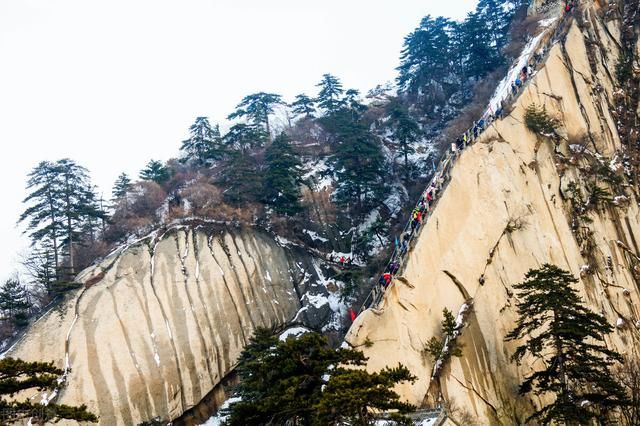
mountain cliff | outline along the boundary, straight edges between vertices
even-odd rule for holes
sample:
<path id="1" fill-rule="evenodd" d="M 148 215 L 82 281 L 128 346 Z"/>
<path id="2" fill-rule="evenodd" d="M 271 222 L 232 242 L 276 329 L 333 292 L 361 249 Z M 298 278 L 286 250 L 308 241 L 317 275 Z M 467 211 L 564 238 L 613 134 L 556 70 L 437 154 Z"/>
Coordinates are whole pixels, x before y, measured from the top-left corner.
<path id="1" fill-rule="evenodd" d="M 419 379 L 399 389 L 409 402 L 434 406 L 446 400 L 453 418 L 466 416 L 484 424 L 520 424 L 543 400 L 519 397 L 516 391 L 524 376 L 540 367 L 527 359 L 519 366 L 509 360 L 518 342 L 504 342 L 505 335 L 514 327 L 516 298 L 512 285 L 522 281 L 526 272 L 545 263 L 554 263 L 580 277 L 580 293 L 585 302 L 617 328 L 607 339 L 607 344 L 626 356 L 638 356 L 640 329 L 640 214 L 633 162 L 636 147 L 625 127 L 637 125 L 638 99 L 631 99 L 634 122 L 625 122 L 623 103 L 635 92 L 624 87 L 614 72 L 629 38 L 637 40 L 637 2 L 614 5 L 587 2 L 565 15 L 560 13 L 563 3 L 533 5 L 556 17 L 552 37 L 542 38 L 538 48 L 546 48 L 546 59 L 502 119 L 494 121 L 473 145 L 461 153 L 452 171 L 449 183 L 408 254 L 401 271 L 377 308 L 365 310 L 356 320 L 345 339 L 347 343 L 362 350 L 369 359 L 368 369 L 375 371 L 387 365 L 405 364 Z M 427 341 L 439 332 L 444 307 L 460 315 L 462 355 L 436 367 L 425 351 Z M 526 127 L 525 112 L 535 104 L 559 121 L 556 135 L 536 135 Z M 585 202 L 594 192 L 594 184 L 610 195 L 597 201 Z M 640 55 L 640 44 L 635 41 L 635 59 Z"/>
<path id="2" fill-rule="evenodd" d="M 85 287 L 69 295 L 62 304 L 46 313 L 6 355 L 29 360 L 53 360 L 57 366 L 65 369 L 65 384 L 55 402 L 71 404 L 85 403 L 100 416 L 100 423 L 129 425 L 156 418 L 165 420 L 174 419 L 193 407 L 231 373 L 240 352 L 257 326 L 275 326 L 294 321 L 331 328 L 333 317 L 343 315 L 337 300 L 326 287 L 320 262 L 298 247 L 276 240 L 266 232 L 251 228 L 236 228 L 222 224 L 191 224 L 174 226 L 122 248 L 97 265 L 84 271 L 77 279 Z"/>
<path id="3" fill-rule="evenodd" d="M 504 105 L 504 115 L 491 123 L 472 145 L 455 155 L 455 166 L 446 174 L 448 184 L 412 244 L 400 272 L 379 303 L 358 316 L 345 338 L 347 344 L 364 351 L 372 371 L 401 362 L 419 379 L 398 389 L 407 400 L 420 406 L 434 406 L 446 401 L 451 418 L 467 416 L 483 424 L 518 424 L 543 401 L 516 396 L 519 382 L 538 366 L 530 362 L 517 366 L 509 360 L 517 344 L 503 341 L 516 320 L 514 283 L 520 282 L 528 270 L 546 263 L 554 263 L 580 276 L 580 292 L 585 301 L 617 327 L 606 343 L 626 356 L 634 356 L 639 346 L 640 314 L 640 215 L 637 179 L 638 87 L 625 86 L 618 71 L 631 50 L 639 57 L 637 0 L 618 5 L 587 2 L 564 15 L 562 1 L 534 1 L 529 12 L 547 17 L 531 47 L 542 60 L 518 97 Z M 379 207 L 342 230 L 332 225 L 331 193 L 323 182 L 330 179 L 325 160 L 319 160 L 307 171 L 319 190 L 306 192 L 317 228 L 300 230 L 311 242 L 294 244 L 259 227 L 186 218 L 118 249 L 76 277 L 82 286 L 37 320 L 4 355 L 30 360 L 51 360 L 66 371 L 58 392 L 43 399 L 74 405 L 85 404 L 100 417 L 101 424 L 135 424 L 153 419 L 172 420 L 197 409 L 203 399 L 215 411 L 233 374 L 236 359 L 256 327 L 298 323 L 338 335 L 348 308 L 339 276 L 350 274 L 352 268 L 332 263 L 333 258 L 354 253 L 338 253 L 316 230 L 353 246 L 356 233 L 371 227 L 364 251 L 377 253 L 391 245 L 392 233 L 379 222 L 395 220 L 408 192 L 393 186 L 384 202 L 390 213 L 383 218 Z M 435 363 L 424 350 L 429 339 L 438 334 L 444 308 L 457 312 L 462 356 Z M 555 134 L 536 134 L 527 128 L 526 110 L 535 105 L 559 122 Z M 431 143 L 423 143 L 417 155 L 430 159 Z M 213 196 L 194 186 L 193 193 L 212 203 Z M 640 69 L 631 59 L 631 74 Z M 294 226 L 287 217 L 280 226 Z"/>

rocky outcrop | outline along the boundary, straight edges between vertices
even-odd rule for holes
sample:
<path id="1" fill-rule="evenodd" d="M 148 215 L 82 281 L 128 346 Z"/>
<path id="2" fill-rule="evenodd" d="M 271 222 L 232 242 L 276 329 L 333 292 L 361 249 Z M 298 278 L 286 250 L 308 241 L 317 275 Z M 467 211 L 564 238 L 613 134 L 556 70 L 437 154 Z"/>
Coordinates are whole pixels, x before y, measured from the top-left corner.
<path id="1" fill-rule="evenodd" d="M 99 264 L 81 273 L 77 279 L 86 286 L 67 297 L 64 302 L 37 321 L 6 355 L 29 360 L 52 360 L 67 371 L 65 384 L 59 391 L 56 403 L 85 404 L 100 417 L 100 423 L 106 425 L 132 425 L 155 418 L 166 420 L 174 419 L 194 406 L 232 371 L 238 356 L 257 326 L 282 325 L 294 319 L 318 326 L 335 320 L 341 313 L 332 312 L 320 263 L 303 250 L 257 229 L 235 229 L 219 225 L 175 226 L 122 248 Z"/>
<path id="2" fill-rule="evenodd" d="M 592 309 L 605 315 L 617 330 L 607 338 L 608 345 L 627 355 L 640 348 L 640 213 L 636 189 L 610 178 L 624 175 L 626 142 L 619 137 L 615 97 L 620 95 L 614 72 L 618 59 L 621 32 L 619 15 L 603 13 L 597 4 L 590 4 L 574 16 L 558 21 L 558 42 L 552 45 L 545 63 L 518 98 L 509 115 L 493 123 L 478 142 L 463 152 L 453 170 L 452 179 L 409 255 L 402 275 L 387 291 L 379 309 L 367 310 L 357 318 L 345 340 L 364 351 L 369 360 L 368 369 L 375 370 L 402 362 L 419 378 L 415 383 L 398 387 L 403 396 L 416 405 L 434 405 L 441 397 L 482 424 L 519 424 L 542 401 L 535 397 L 519 397 L 516 390 L 523 377 L 539 367 L 529 359 L 519 366 L 509 360 L 517 343 L 503 341 L 506 334 L 513 328 L 516 316 L 513 284 L 522 281 L 527 270 L 552 262 L 580 277 L 580 293 Z M 458 313 L 463 305 L 469 306 L 458 340 L 462 345 L 462 357 L 450 359 L 432 378 L 434 363 L 425 352 L 426 341 L 439 332 L 443 307 Z M 531 104 L 543 105 L 548 113 L 560 120 L 559 138 L 536 136 L 524 124 L 524 110 Z M 611 199 L 585 210 L 569 187 L 576 188 L 585 196 L 592 181 L 611 194 Z"/>

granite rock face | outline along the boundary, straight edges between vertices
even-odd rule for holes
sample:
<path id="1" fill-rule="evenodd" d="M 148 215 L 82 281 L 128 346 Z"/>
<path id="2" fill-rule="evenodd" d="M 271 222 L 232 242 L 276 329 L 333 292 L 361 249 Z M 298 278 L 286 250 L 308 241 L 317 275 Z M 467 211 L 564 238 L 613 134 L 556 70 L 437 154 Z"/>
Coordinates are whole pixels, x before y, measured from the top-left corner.
<path id="1" fill-rule="evenodd" d="M 597 175 L 606 169 L 623 176 L 625 147 L 619 138 L 615 97 L 621 95 L 613 74 L 619 55 L 620 20 L 602 13 L 598 2 L 587 4 L 579 19 L 558 18 L 559 41 L 550 43 L 546 61 L 527 85 L 506 117 L 493 123 L 476 143 L 463 152 L 453 169 L 451 181 L 410 252 L 401 278 L 394 281 L 378 310 L 368 310 L 358 317 L 346 337 L 347 343 L 364 351 L 371 371 L 402 362 L 419 380 L 397 388 L 409 402 L 434 406 L 442 397 L 483 424 L 519 424 L 533 408 L 545 402 L 534 396 L 524 398 L 517 395 L 518 383 L 540 365 L 527 358 L 519 367 L 509 360 L 518 342 L 504 342 L 505 335 L 514 327 L 516 297 L 512 285 L 522 281 L 527 270 L 552 262 L 580 277 L 579 290 L 583 300 L 595 311 L 603 314 L 616 329 L 606 338 L 609 346 L 628 356 L 638 352 L 638 329 L 640 325 L 640 211 L 636 191 L 627 185 L 610 184 Z M 463 310 L 462 356 L 445 362 L 436 378 L 432 377 L 434 362 L 424 351 L 427 340 L 439 333 L 443 307 L 457 313 Z M 585 194 L 594 180 L 611 194 L 612 200 L 588 212 L 589 220 L 576 225 L 578 201 L 566 190 L 572 182 Z M 533 103 L 543 107 L 560 122 L 557 138 L 534 135 L 524 124 L 525 109 Z"/>
<path id="2" fill-rule="evenodd" d="M 285 324 L 293 320 L 318 327 L 333 321 L 337 324 L 344 313 L 328 302 L 333 298 L 325 286 L 320 263 L 301 248 L 277 241 L 270 234 L 254 229 L 230 229 L 218 226 L 177 226 L 122 248 L 97 265 L 82 272 L 77 278 L 85 287 L 68 295 L 65 301 L 33 324 L 21 340 L 5 354 L 27 360 L 52 360 L 67 371 L 66 384 L 60 390 L 55 402 L 70 404 L 85 404 L 100 417 L 100 425 L 131 425 L 155 418 L 174 419 L 195 405 L 233 370 L 237 358 L 256 327 Z"/>

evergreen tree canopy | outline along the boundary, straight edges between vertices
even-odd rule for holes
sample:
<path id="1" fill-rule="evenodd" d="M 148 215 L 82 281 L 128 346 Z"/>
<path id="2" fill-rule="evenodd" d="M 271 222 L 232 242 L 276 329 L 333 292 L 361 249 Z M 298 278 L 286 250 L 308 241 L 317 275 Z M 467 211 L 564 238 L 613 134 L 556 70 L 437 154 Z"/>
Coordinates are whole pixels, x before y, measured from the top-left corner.
<path id="1" fill-rule="evenodd" d="M 475 10 L 469 13 L 463 22 L 455 22 L 443 17 L 434 18 L 429 15 L 423 18 L 418 27 L 405 38 L 400 58 L 397 81 L 401 90 L 412 95 L 423 95 L 429 92 L 428 87 L 433 86 L 434 93 L 439 93 L 442 89 L 446 90 L 457 77 L 463 85 L 468 77 L 478 79 L 493 71 L 506 62 L 502 51 L 508 43 L 508 32 L 516 10 L 527 2 L 523 0 L 480 0 Z"/>
<path id="2" fill-rule="evenodd" d="M 313 117 L 315 110 L 315 100 L 304 94 L 296 95 L 294 102 L 290 104 L 293 113 L 297 116 L 301 115 L 305 115 L 305 117 Z"/>
<path id="3" fill-rule="evenodd" d="M 54 255 L 54 267 L 56 274 L 59 266 L 59 240 L 64 231 L 61 194 L 60 170 L 54 162 L 42 161 L 28 174 L 27 189 L 31 191 L 22 202 L 31 204 L 20 216 L 18 223 L 29 219 L 25 233 L 29 235 L 32 245 L 44 240 L 50 241 Z"/>
<path id="4" fill-rule="evenodd" d="M 170 171 L 168 167 L 164 165 L 160 161 L 151 159 L 147 164 L 144 169 L 140 173 L 140 178 L 143 180 L 152 181 L 157 183 L 161 185 L 167 182 L 170 178 Z"/>
<path id="5" fill-rule="evenodd" d="M 462 26 L 463 34 L 462 39 L 466 50 L 467 62 L 466 68 L 469 76 L 476 78 L 481 78 L 504 63 L 504 59 L 499 48 L 494 45 L 494 37 L 486 26 L 483 16 L 478 12 L 470 12 Z"/>
<path id="6" fill-rule="evenodd" d="M 264 177 L 264 199 L 267 204 L 272 205 L 275 211 L 281 214 L 293 215 L 301 211 L 300 200 L 301 195 L 299 186 L 302 179 L 302 164 L 298 155 L 290 144 L 290 140 L 285 133 L 281 133 L 266 150 L 266 169 Z"/>
<path id="7" fill-rule="evenodd" d="M 406 402 L 401 402 L 399 396 L 393 389 L 396 384 L 405 381 L 412 382 L 416 379 L 405 366 L 399 365 L 393 368 L 386 367 L 382 371 L 375 373 L 370 373 L 363 369 L 347 369 L 339 367 L 331 371 L 331 377 L 323 391 L 320 400 L 315 407 L 317 411 L 315 425 L 340 425 L 347 424 L 357 426 L 375 425 L 376 417 L 373 412 L 387 411 L 391 412 L 389 420 L 392 424 L 405 425 L 414 425 L 411 420 L 403 414 L 415 411 L 416 407 Z M 364 362 L 358 365 L 363 366 Z"/>
<path id="8" fill-rule="evenodd" d="M 461 347 L 457 340 L 453 340 L 456 324 L 456 320 L 451 311 L 444 307 L 443 312 L 443 319 L 441 323 L 441 338 L 434 336 L 428 341 L 425 349 L 432 357 L 434 361 L 440 359 L 445 362 L 450 356 L 461 357 L 462 353 Z M 443 354 L 446 339 L 449 339 L 447 353 Z"/>
<path id="9" fill-rule="evenodd" d="M 389 104 L 390 123 L 393 130 L 393 138 L 398 141 L 399 147 L 398 155 L 404 156 L 405 182 L 409 182 L 410 166 L 408 156 L 416 151 L 413 146 L 421 134 L 421 130 L 417 122 L 411 117 L 406 109 L 397 101 Z"/>
<path id="10" fill-rule="evenodd" d="M 363 214 L 369 208 L 379 201 L 384 190 L 385 174 L 385 160 L 378 140 L 363 123 L 353 117 L 349 110 L 342 109 L 329 117 L 325 117 L 322 122 L 326 129 L 334 134 L 338 142 L 335 152 L 330 159 L 337 178 L 338 186 L 334 194 L 335 199 L 340 205 L 349 207 L 355 214 Z"/>
<path id="11" fill-rule="evenodd" d="M 30 278 L 30 284 L 43 287 L 47 294 L 51 295 L 56 292 L 57 272 L 55 261 L 55 255 L 51 241 L 46 239 L 31 248 L 30 253 L 20 262 Z"/>
<path id="12" fill-rule="evenodd" d="M 263 146 L 267 139 L 267 134 L 261 126 L 240 123 L 232 126 L 228 132 L 223 138 L 223 142 L 227 150 L 239 152 L 246 154 L 251 149 L 258 147 Z"/>
<path id="13" fill-rule="evenodd" d="M 413 32 L 405 37 L 403 50 L 401 52 L 399 71 L 399 75 L 397 79 L 399 85 L 403 90 L 415 93 L 422 87 L 434 80 L 441 81 L 448 73 L 450 69 L 449 56 L 449 33 L 452 23 L 449 19 L 442 17 L 433 18 L 428 15 L 422 19 L 419 27 Z"/>
<path id="14" fill-rule="evenodd" d="M 331 349 L 325 337 L 318 333 L 308 333 L 281 341 L 274 334 L 273 330 L 258 328 L 238 360 L 237 370 L 241 380 L 235 395 L 242 399 L 230 405 L 226 424 L 232 426 L 244 426 L 293 423 L 303 425 L 335 425 L 342 421 L 347 421 L 354 425 L 371 424 L 372 416 L 369 408 L 396 410 L 403 414 L 413 409 L 411 405 L 400 402 L 399 397 L 393 390 L 393 386 L 399 382 L 414 379 L 404 367 L 386 369 L 379 373 L 368 373 L 364 370 L 351 370 L 348 366 L 364 366 L 366 360 L 361 352 L 350 349 Z M 397 421 L 406 422 L 406 418 L 398 415 Z"/>
<path id="15" fill-rule="evenodd" d="M 42 390 L 46 389 L 53 390 L 59 386 L 58 378 L 65 372 L 54 366 L 52 362 L 48 363 L 36 362 L 26 362 L 19 359 L 9 358 L 2 358 L 0 362 L 0 396 L 12 396 L 24 390 L 36 388 Z M 3 421 L 17 421 L 28 418 L 32 418 L 32 422 L 41 421 L 55 421 L 61 419 L 67 419 L 86 422 L 97 422 L 98 418 L 87 410 L 85 404 L 77 407 L 52 403 L 43 406 L 40 401 L 32 402 L 28 400 L 22 402 L 0 398 L 0 410 L 3 414 Z"/>
<path id="16" fill-rule="evenodd" d="M 620 355 L 606 347 L 603 335 L 611 332 L 612 328 L 602 316 L 592 312 L 584 306 L 576 290 L 570 287 L 579 281 L 569 273 L 551 264 L 545 264 L 541 268 L 529 271 L 524 282 L 514 285 L 520 300 L 517 304 L 518 317 L 515 328 L 505 337 L 507 341 L 527 339 L 524 343 L 517 347 L 512 357 L 518 363 L 527 355 L 542 360 L 545 368 L 529 375 L 520 386 L 520 394 L 532 393 L 543 396 L 551 395 L 555 398 L 553 402 L 534 412 L 528 420 L 535 419 L 545 424 L 555 421 L 571 424 L 586 424 L 593 419 L 601 419 L 614 408 L 628 404 L 623 388 L 612 377 L 609 367 L 622 360 Z"/>
<path id="17" fill-rule="evenodd" d="M 89 222 L 105 218 L 106 214 L 96 203 L 97 198 L 86 169 L 69 159 L 62 159 L 54 163 L 46 161 L 41 162 L 30 172 L 26 188 L 31 191 L 23 202 L 30 205 L 20 216 L 19 223 L 29 219 L 26 231 L 32 239 L 32 246 L 48 239 L 54 252 L 54 262 L 57 271 L 61 265 L 60 259 L 61 247 L 65 249 L 69 267 L 72 274 L 74 269 L 73 245 L 80 240 L 82 232 Z"/>
<path id="18" fill-rule="evenodd" d="M 223 195 L 225 200 L 230 203 L 238 205 L 245 203 L 259 201 L 261 197 L 262 183 L 262 177 L 260 173 L 259 166 L 255 158 L 249 154 L 236 151 L 232 151 L 222 170 L 220 179 L 218 183 L 224 187 Z"/>
<path id="19" fill-rule="evenodd" d="M 345 96 L 343 102 L 346 107 L 351 110 L 355 117 L 358 117 L 367 110 L 367 107 L 360 102 L 359 94 L 360 95 L 359 91 L 355 89 L 349 89 L 345 92 Z"/>
<path id="20" fill-rule="evenodd" d="M 118 177 L 113 185 L 112 194 L 113 199 L 117 200 L 125 198 L 131 189 L 131 181 L 127 174 L 123 172 Z"/>
<path id="21" fill-rule="evenodd" d="M 264 125 L 268 137 L 270 137 L 269 115 L 273 113 L 275 105 L 283 104 L 281 96 L 277 94 L 271 93 L 259 92 L 245 97 L 236 108 L 237 109 L 226 118 L 230 119 L 239 118 L 246 116 L 252 124 L 259 126 Z"/>
<path id="22" fill-rule="evenodd" d="M 18 279 L 8 279 L 0 289 L 0 309 L 3 313 L 3 317 L 13 322 L 15 326 L 19 327 L 27 325 L 29 313 L 31 306 L 27 289 L 22 285 Z"/>
<path id="23" fill-rule="evenodd" d="M 220 132 L 217 125 L 212 127 L 206 117 L 197 117 L 194 124 L 189 127 L 190 137 L 182 142 L 181 150 L 184 151 L 187 160 L 190 160 L 201 167 L 211 160 L 219 160 L 223 158 L 224 152 L 222 148 Z"/>
<path id="24" fill-rule="evenodd" d="M 332 114 L 342 107 L 344 103 L 342 102 L 341 97 L 344 91 L 342 87 L 342 84 L 338 78 L 330 74 L 324 74 L 320 83 L 316 85 L 320 90 L 317 98 L 318 106 L 328 114 Z"/>
<path id="25" fill-rule="evenodd" d="M 515 10 L 515 6 L 511 1 L 499 0 L 479 0 L 476 8 L 476 12 L 483 21 L 487 34 L 491 40 L 490 45 L 499 53 L 507 44 L 508 40 L 509 26 Z"/>

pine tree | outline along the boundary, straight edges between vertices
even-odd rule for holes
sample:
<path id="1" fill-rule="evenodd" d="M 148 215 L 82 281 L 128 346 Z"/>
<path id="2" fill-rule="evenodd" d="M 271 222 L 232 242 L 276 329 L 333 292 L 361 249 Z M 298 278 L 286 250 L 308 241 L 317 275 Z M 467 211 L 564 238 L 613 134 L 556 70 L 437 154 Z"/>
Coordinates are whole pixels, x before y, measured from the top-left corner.
<path id="1" fill-rule="evenodd" d="M 131 181 L 128 175 L 123 172 L 118 177 L 115 182 L 113 186 L 112 192 L 112 196 L 114 200 L 120 200 L 126 198 L 131 189 Z"/>
<path id="2" fill-rule="evenodd" d="M 29 220 L 25 231 L 30 237 L 32 246 L 39 242 L 46 240 L 51 243 L 54 259 L 54 269 L 57 276 L 60 264 L 59 257 L 59 241 L 64 231 L 63 217 L 60 200 L 60 189 L 59 170 L 55 164 L 47 161 L 42 161 L 28 174 L 27 189 L 31 191 L 22 202 L 31 204 L 20 216 L 18 223 Z"/>
<path id="3" fill-rule="evenodd" d="M 494 44 L 494 38 L 487 27 L 483 18 L 478 12 L 470 12 L 467 17 L 462 26 L 463 34 L 463 44 L 466 48 L 467 64 L 467 68 L 469 76 L 475 78 L 481 78 L 504 63 L 504 59 Z"/>
<path id="4" fill-rule="evenodd" d="M 523 395 L 532 392 L 543 397 L 552 396 L 554 401 L 534 412 L 528 420 L 534 419 L 545 424 L 555 421 L 567 424 L 586 424 L 595 419 L 603 419 L 613 408 L 629 404 L 624 391 L 611 375 L 609 368 L 623 359 L 618 353 L 606 347 L 603 335 L 610 333 L 613 329 L 601 315 L 594 313 L 584 306 L 576 290 L 570 287 L 579 281 L 569 273 L 551 264 L 545 264 L 541 268 L 527 272 L 524 282 L 512 286 L 517 290 L 520 300 L 517 304 L 518 317 L 515 328 L 506 336 L 506 341 L 528 339 L 517 347 L 511 359 L 519 363 L 527 355 L 543 361 L 544 368 L 529 375 L 520 386 L 519 393 Z"/>
<path id="5" fill-rule="evenodd" d="M 243 154 L 247 154 L 249 150 L 255 148 L 263 146 L 267 139 L 267 134 L 261 126 L 239 123 L 232 126 L 227 134 L 223 138 L 223 142 L 226 148 L 227 152 L 231 151 L 240 152 Z"/>
<path id="6" fill-rule="evenodd" d="M 291 216 L 301 211 L 300 200 L 301 195 L 299 186 L 302 179 L 302 164 L 298 155 L 290 144 L 290 140 L 285 133 L 281 133 L 266 150 L 266 169 L 264 177 L 264 199 L 266 203 L 273 206 L 274 210 L 278 213 Z"/>
<path id="7" fill-rule="evenodd" d="M 401 402 L 399 396 L 393 389 L 397 383 L 415 381 L 416 377 L 412 375 L 406 367 L 399 365 L 393 368 L 385 368 L 381 371 L 376 373 L 370 373 L 362 369 L 348 369 L 340 366 L 331 371 L 331 376 L 322 393 L 320 400 L 314 407 L 317 411 L 315 424 L 322 425 L 339 425 L 346 424 L 356 426 L 366 426 L 376 424 L 375 412 L 386 411 L 392 413 L 388 419 L 390 423 L 401 425 L 411 425 L 415 424 L 404 414 L 414 411 L 416 407 L 405 402 Z"/>
<path id="8" fill-rule="evenodd" d="M 311 332 L 281 341 L 274 334 L 274 330 L 258 328 L 239 358 L 237 371 L 241 379 L 235 394 L 242 400 L 231 404 L 227 412 L 229 426 L 242 425 L 285 424 L 318 425 L 336 424 L 343 419 L 359 425 L 371 419 L 369 408 L 410 410 L 415 407 L 399 402 L 399 396 L 392 390 L 395 383 L 414 379 L 405 368 L 400 366 L 396 369 L 386 369 L 379 373 L 368 373 L 364 370 L 349 370 L 348 366 L 364 367 L 366 359 L 361 352 L 350 349 L 332 349 L 323 335 Z M 406 422 L 406 418 L 397 418 L 401 422 Z"/>
<path id="9" fill-rule="evenodd" d="M 351 111 L 354 118 L 355 119 L 359 118 L 367 109 L 366 105 L 362 104 L 359 97 L 360 93 L 357 89 L 349 89 L 345 92 L 345 96 L 343 100 L 344 105 Z"/>
<path id="10" fill-rule="evenodd" d="M 30 172 L 27 187 L 31 191 L 23 202 L 30 205 L 19 217 L 19 223 L 29 219 L 26 231 L 35 245 L 45 240 L 49 241 L 53 250 L 54 260 L 56 271 L 63 265 L 60 261 L 61 247 L 65 250 L 69 271 L 72 275 L 75 269 L 74 256 L 74 245 L 78 240 L 83 227 L 88 220 L 100 219 L 105 217 L 105 213 L 95 206 L 95 195 L 90 188 L 92 188 L 87 170 L 70 159 L 62 159 L 54 163 L 48 162 L 41 162 Z"/>
<path id="11" fill-rule="evenodd" d="M 19 359 L 9 358 L 2 358 L 0 362 L 0 395 L 10 397 L 10 399 L 0 398 L 0 410 L 3 414 L 2 420 L 13 423 L 24 419 L 31 418 L 31 423 L 52 422 L 62 419 L 66 419 L 85 422 L 97 422 L 98 418 L 87 410 L 86 404 L 78 407 L 60 404 L 50 403 L 45 406 L 38 401 L 17 401 L 14 396 L 22 391 L 31 389 L 50 390 L 56 389 L 59 385 L 58 381 L 64 371 L 54 366 L 52 362 L 48 363 L 38 362 L 27 362 Z"/>
<path id="12" fill-rule="evenodd" d="M 24 268 L 30 278 L 30 284 L 44 288 L 47 295 L 52 296 L 55 292 L 58 278 L 55 262 L 55 253 L 53 249 L 52 243 L 46 239 L 35 245 L 31 249 L 21 262 L 22 267 Z"/>
<path id="13" fill-rule="evenodd" d="M 461 347 L 457 340 L 454 340 L 454 336 L 456 321 L 451 311 L 444 307 L 443 312 L 443 319 L 441 323 L 441 338 L 434 336 L 428 341 L 425 349 L 432 357 L 435 362 L 443 356 L 442 352 L 444 348 L 446 339 L 449 339 L 447 348 L 446 359 L 442 359 L 442 361 L 446 361 L 450 356 L 461 357 L 462 353 Z"/>
<path id="14" fill-rule="evenodd" d="M 422 132 L 417 122 L 411 118 L 406 109 L 398 102 L 389 103 L 389 113 L 391 120 L 391 124 L 393 127 L 393 138 L 398 141 L 399 147 L 399 154 L 404 157 L 404 166 L 405 182 L 409 182 L 410 172 L 409 155 L 415 152 L 413 146 Z"/>
<path id="15" fill-rule="evenodd" d="M 329 115 L 335 113 L 338 109 L 342 107 L 344 103 L 342 102 L 341 97 L 344 91 L 342 87 L 342 84 L 338 78 L 330 74 L 324 74 L 321 82 L 316 85 L 320 90 L 317 98 L 318 106 L 325 111 L 325 113 Z"/>
<path id="16" fill-rule="evenodd" d="M 322 122 L 326 129 L 335 134 L 338 143 L 334 153 L 329 160 L 337 177 L 338 186 L 334 194 L 335 200 L 341 205 L 347 207 L 354 213 L 360 215 L 364 214 L 366 210 L 379 202 L 384 189 L 385 169 L 385 161 L 379 142 L 375 136 L 369 132 L 366 126 L 354 117 L 349 111 L 342 110 L 326 118 Z"/>
<path id="17" fill-rule="evenodd" d="M 206 117 L 197 117 L 194 124 L 189 127 L 190 137 L 182 142 L 181 150 L 185 152 L 186 159 L 192 161 L 197 165 L 202 166 L 206 165 L 209 161 L 222 159 L 224 155 L 219 128 L 217 125 L 212 127 Z"/>
<path id="18" fill-rule="evenodd" d="M 441 81 L 448 73 L 450 69 L 449 56 L 449 33 L 452 22 L 446 18 L 441 17 L 433 18 L 428 15 L 421 20 L 419 27 L 405 38 L 398 69 L 399 73 L 397 81 L 402 90 L 416 94 L 422 88 L 433 81 Z"/>
<path id="19" fill-rule="evenodd" d="M 144 169 L 140 173 L 140 178 L 143 180 L 152 181 L 157 183 L 160 185 L 167 182 L 170 178 L 170 172 L 167 166 L 163 165 L 160 161 L 151 159 L 147 164 Z"/>
<path id="20" fill-rule="evenodd" d="M 223 193 L 224 198 L 227 202 L 238 205 L 249 202 L 254 202 L 259 201 L 261 195 L 262 185 L 262 178 L 259 172 L 259 166 L 255 158 L 249 154 L 245 154 L 238 151 L 234 151 L 229 154 L 229 157 L 222 169 L 221 176 L 218 183 L 222 185 L 225 189 Z"/>
<path id="21" fill-rule="evenodd" d="M 75 274 L 74 245 L 80 240 L 88 222 L 105 218 L 105 213 L 100 210 L 96 202 L 96 195 L 90 182 L 87 170 L 70 159 L 61 159 L 56 164 L 60 170 L 62 211 L 65 221 L 65 232 L 62 243 L 66 250 L 68 261 L 69 275 Z"/>
<path id="22" fill-rule="evenodd" d="M 267 137 L 270 139 L 271 131 L 269 120 L 269 115 L 273 113 L 275 105 L 283 104 L 281 96 L 277 94 L 271 93 L 260 92 L 246 96 L 237 106 L 236 110 L 227 117 L 229 120 L 236 118 L 247 117 L 252 124 L 259 126 L 264 125 Z"/>
<path id="23" fill-rule="evenodd" d="M 500 52 L 507 44 L 510 24 L 515 9 L 514 5 L 507 1 L 503 0 L 479 0 L 476 8 L 476 12 L 482 21 L 486 29 L 487 34 L 491 40 L 490 45 L 494 48 L 496 52 Z"/>
<path id="24" fill-rule="evenodd" d="M 296 116 L 303 115 L 308 118 L 313 117 L 315 112 L 315 100 L 304 94 L 300 94 L 295 96 L 295 101 L 289 105 L 293 112 Z"/>
<path id="25" fill-rule="evenodd" d="M 26 288 L 22 285 L 18 279 L 13 278 L 5 281 L 4 285 L 0 289 L 0 309 L 3 313 L 3 318 L 11 321 L 15 327 L 20 327 L 25 326 L 28 322 L 29 312 L 31 305 L 29 295 Z"/>
<path id="26" fill-rule="evenodd" d="M 449 35 L 449 55 L 451 62 L 452 72 L 457 75 L 463 78 L 467 75 L 466 62 L 467 62 L 468 50 L 465 44 L 464 23 L 453 21 L 450 25 L 448 33 Z"/>
<path id="27" fill-rule="evenodd" d="M 107 214 L 104 208 L 102 198 L 97 196 L 97 188 L 91 184 L 82 192 L 83 198 L 83 202 L 81 207 L 78 211 L 78 215 L 83 218 L 78 221 L 81 239 L 87 240 L 93 244 L 100 234 L 104 232 L 106 224 Z"/>

